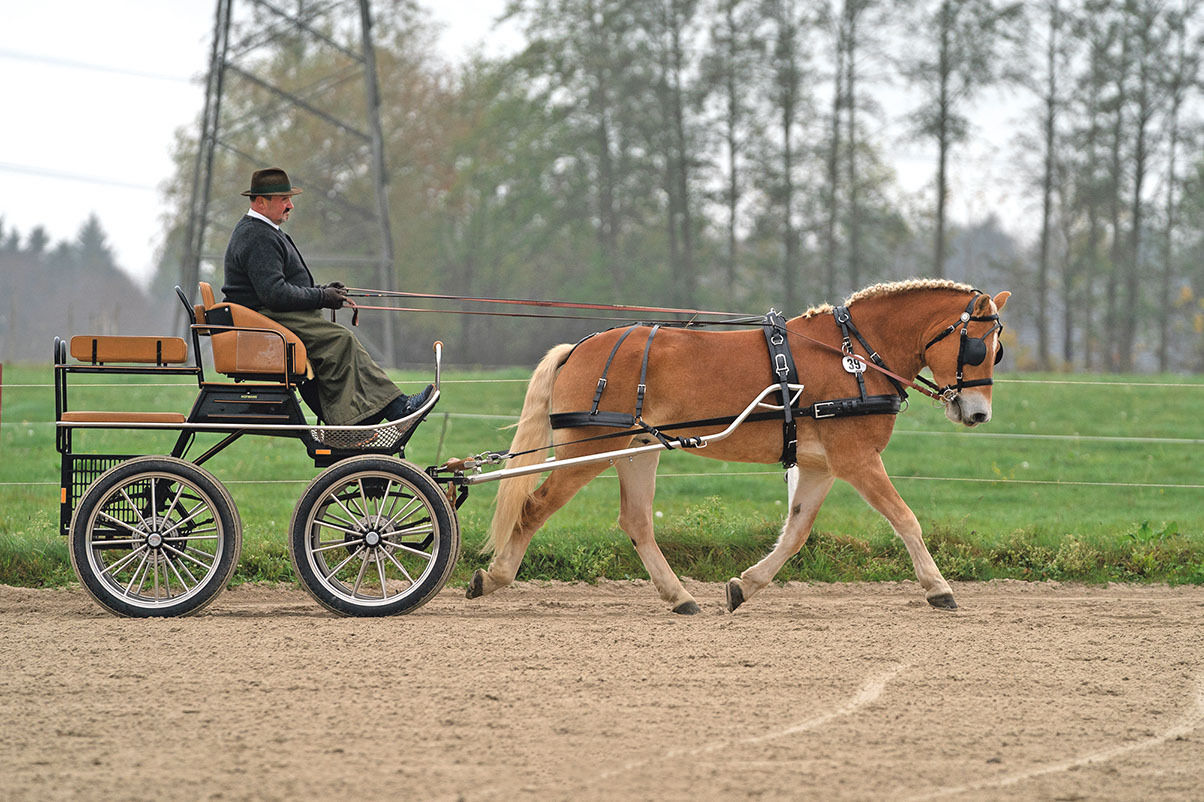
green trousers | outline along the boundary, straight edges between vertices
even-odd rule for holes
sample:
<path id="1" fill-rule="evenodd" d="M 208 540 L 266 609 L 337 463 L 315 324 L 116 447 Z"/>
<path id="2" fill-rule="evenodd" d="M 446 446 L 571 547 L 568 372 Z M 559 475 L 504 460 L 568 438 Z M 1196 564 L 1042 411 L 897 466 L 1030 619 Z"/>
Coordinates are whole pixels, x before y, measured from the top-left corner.
<path id="1" fill-rule="evenodd" d="M 324 316 L 324 310 L 309 310 L 282 312 L 263 309 L 262 313 L 293 331 L 305 345 L 309 361 L 318 385 L 320 402 L 324 420 L 330 425 L 350 425 L 381 411 L 402 392 L 387 376 L 350 330 Z"/>

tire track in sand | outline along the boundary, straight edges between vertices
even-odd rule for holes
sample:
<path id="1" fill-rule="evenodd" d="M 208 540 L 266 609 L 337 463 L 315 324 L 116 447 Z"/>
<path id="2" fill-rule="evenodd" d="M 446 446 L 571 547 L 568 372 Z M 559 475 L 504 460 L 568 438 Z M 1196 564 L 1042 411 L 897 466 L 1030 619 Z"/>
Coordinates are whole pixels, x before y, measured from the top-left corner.
<path id="1" fill-rule="evenodd" d="M 911 802 L 960 795 L 979 790 L 1012 786 L 1027 780 L 1092 764 L 1101 764 L 1127 754 L 1157 746 L 1168 741 L 1188 734 L 1204 723 L 1204 674 L 1197 678 L 1194 705 L 1178 723 L 1159 733 L 1131 743 L 1121 744 L 1084 755 L 998 777 L 954 787 L 942 787 L 907 798 L 902 802 Z"/>

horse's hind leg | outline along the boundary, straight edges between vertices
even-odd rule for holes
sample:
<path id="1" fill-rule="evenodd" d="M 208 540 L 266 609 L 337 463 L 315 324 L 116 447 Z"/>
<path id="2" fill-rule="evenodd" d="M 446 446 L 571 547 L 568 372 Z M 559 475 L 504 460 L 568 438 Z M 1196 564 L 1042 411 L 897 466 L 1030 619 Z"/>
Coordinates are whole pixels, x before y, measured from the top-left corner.
<path id="1" fill-rule="evenodd" d="M 806 542 L 819 509 L 834 482 L 833 477 L 824 469 L 808 469 L 800 466 L 792 479 L 796 480 L 790 494 L 788 515 L 774 549 L 758 563 L 744 571 L 739 578 L 732 578 L 726 585 L 727 609 L 733 611 L 754 594 L 764 588 L 771 581 L 788 559 L 795 555 Z"/>
<path id="2" fill-rule="evenodd" d="M 547 478 L 524 503 L 520 519 L 515 525 L 508 540 L 497 549 L 486 571 L 477 570 L 470 581 L 467 597 L 474 598 L 487 594 L 509 584 L 514 580 L 524 555 L 535 532 L 544 525 L 550 516 L 567 503 L 577 492 L 602 471 L 605 466 L 600 464 L 587 464 L 580 466 L 553 470 Z"/>
<path id="3" fill-rule="evenodd" d="M 655 494 L 656 472 L 661 452 L 650 452 L 615 462 L 620 484 L 621 505 L 619 525 L 629 536 L 661 598 L 670 605 L 673 612 L 681 614 L 694 614 L 700 611 L 695 599 L 686 590 L 667 562 L 655 540 L 653 522 L 653 499 Z"/>

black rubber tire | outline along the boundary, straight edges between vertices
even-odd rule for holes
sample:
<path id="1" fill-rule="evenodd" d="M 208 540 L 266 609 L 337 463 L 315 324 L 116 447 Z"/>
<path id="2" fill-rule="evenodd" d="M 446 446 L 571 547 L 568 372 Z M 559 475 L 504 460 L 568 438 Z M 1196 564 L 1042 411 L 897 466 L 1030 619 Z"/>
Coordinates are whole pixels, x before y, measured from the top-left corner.
<path id="1" fill-rule="evenodd" d="M 121 462 L 97 478 L 80 499 L 70 524 L 70 553 L 73 569 L 85 589 L 101 606 L 118 615 L 130 617 L 170 617 L 194 614 L 215 599 L 226 587 L 238 563 L 241 547 L 241 521 L 229 492 L 207 470 L 170 456 L 144 456 Z"/>
<path id="2" fill-rule="evenodd" d="M 391 457 L 365 455 L 340 461 L 317 476 L 302 495 L 290 523 L 289 554 L 300 584 L 325 608 L 340 615 L 368 617 L 405 614 L 425 604 L 443 588 L 459 556 L 460 540 L 455 510 L 439 486 L 426 473 L 407 462 Z"/>

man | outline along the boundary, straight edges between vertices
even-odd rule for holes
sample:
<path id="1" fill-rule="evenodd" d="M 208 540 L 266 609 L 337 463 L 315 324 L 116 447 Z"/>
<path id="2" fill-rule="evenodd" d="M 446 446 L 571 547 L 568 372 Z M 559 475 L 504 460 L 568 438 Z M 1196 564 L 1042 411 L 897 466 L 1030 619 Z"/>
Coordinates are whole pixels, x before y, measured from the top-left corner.
<path id="1" fill-rule="evenodd" d="M 240 194 L 250 198 L 250 209 L 234 228 L 224 256 L 225 283 L 222 289 L 226 301 L 241 304 L 264 314 L 291 330 L 304 342 L 317 387 L 303 387 L 305 400 L 326 423 L 333 425 L 371 424 L 403 417 L 420 408 L 433 389 L 430 385 L 417 395 L 407 396 L 387 377 L 348 328 L 324 317 L 321 309 L 339 309 L 347 302 L 345 285 L 339 282 L 318 286 L 293 241 L 280 228 L 293 208 L 292 198 L 303 190 L 292 185 L 284 169 L 270 168 L 253 172 L 250 189 Z"/>

